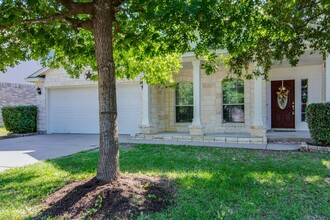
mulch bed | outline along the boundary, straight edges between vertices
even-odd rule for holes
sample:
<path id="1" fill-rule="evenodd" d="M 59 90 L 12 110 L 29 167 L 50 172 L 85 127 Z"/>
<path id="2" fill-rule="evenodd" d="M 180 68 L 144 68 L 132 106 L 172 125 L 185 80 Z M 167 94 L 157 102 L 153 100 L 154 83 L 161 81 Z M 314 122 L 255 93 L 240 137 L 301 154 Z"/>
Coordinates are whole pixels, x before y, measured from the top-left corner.
<path id="1" fill-rule="evenodd" d="M 78 182 L 74 182 L 67 185 L 50 195 L 44 202 L 46 209 L 36 218 L 45 218 L 50 217 L 63 219 L 135 219 L 141 215 L 152 212 L 158 212 L 164 209 L 173 203 L 175 195 L 175 189 L 169 180 L 165 178 L 136 175 L 121 174 L 117 180 L 111 183 L 103 184 L 99 182 L 94 178 Z"/>

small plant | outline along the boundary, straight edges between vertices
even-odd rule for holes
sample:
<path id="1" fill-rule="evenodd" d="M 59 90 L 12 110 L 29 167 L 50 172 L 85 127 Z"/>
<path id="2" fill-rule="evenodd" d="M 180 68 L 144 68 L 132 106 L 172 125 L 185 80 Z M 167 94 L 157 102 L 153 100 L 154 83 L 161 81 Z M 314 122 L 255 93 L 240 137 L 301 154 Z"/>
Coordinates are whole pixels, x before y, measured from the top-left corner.
<path id="1" fill-rule="evenodd" d="M 132 195 L 132 200 L 133 204 L 136 204 L 137 205 L 141 203 L 142 202 L 142 198 L 138 196 L 135 194 Z"/>
<path id="2" fill-rule="evenodd" d="M 156 195 L 152 194 L 148 194 L 147 198 L 148 197 L 150 199 L 156 199 L 158 197 Z"/>
<path id="3" fill-rule="evenodd" d="M 148 189 L 150 186 L 150 184 L 148 183 L 141 185 L 141 188 L 144 189 Z"/>
<path id="4" fill-rule="evenodd" d="M 95 202 L 94 206 L 90 208 L 87 210 L 87 214 L 85 218 L 86 219 L 92 219 L 92 217 L 96 212 L 102 208 L 103 197 L 100 195 L 98 195 L 95 201 Z"/>

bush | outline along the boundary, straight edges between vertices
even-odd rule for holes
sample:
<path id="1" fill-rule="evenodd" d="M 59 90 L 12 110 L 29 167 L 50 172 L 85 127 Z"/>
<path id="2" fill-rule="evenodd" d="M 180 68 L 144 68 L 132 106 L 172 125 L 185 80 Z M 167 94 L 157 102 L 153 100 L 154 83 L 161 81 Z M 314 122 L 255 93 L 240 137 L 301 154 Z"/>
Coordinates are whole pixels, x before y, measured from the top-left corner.
<path id="1" fill-rule="evenodd" d="M 307 121 L 311 136 L 314 142 L 314 144 L 321 145 L 325 145 L 330 146 L 330 103 L 314 103 L 309 105 L 308 104 L 307 113 Z"/>
<path id="2" fill-rule="evenodd" d="M 37 106 L 16 106 L 12 107 L 3 107 L 2 110 L 2 115 L 4 124 L 6 129 L 11 132 L 16 133 L 27 133 L 36 132 L 37 112 Z"/>

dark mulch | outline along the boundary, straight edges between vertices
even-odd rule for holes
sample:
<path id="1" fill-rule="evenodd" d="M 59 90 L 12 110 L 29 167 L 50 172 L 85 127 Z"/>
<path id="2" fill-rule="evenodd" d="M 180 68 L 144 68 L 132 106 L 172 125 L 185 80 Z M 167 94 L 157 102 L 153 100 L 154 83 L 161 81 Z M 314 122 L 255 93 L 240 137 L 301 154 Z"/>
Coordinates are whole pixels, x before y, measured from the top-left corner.
<path id="1" fill-rule="evenodd" d="M 44 202 L 47 207 L 37 218 L 46 218 L 48 217 L 70 219 L 134 219 L 143 214 L 151 212 L 157 212 L 163 210 L 174 201 L 175 191 L 174 187 L 166 178 L 152 177 L 140 175 L 135 175 L 121 174 L 117 180 L 111 183 L 103 184 L 99 182 L 94 178 L 69 184 L 49 196 Z"/>

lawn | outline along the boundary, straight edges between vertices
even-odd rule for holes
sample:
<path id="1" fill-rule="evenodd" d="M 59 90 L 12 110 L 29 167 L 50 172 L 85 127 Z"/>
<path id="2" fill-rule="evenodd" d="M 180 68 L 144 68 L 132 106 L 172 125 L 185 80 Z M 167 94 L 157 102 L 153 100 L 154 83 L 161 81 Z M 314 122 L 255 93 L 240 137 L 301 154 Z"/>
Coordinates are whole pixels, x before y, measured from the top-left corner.
<path id="1" fill-rule="evenodd" d="M 197 147 L 177 146 L 138 145 L 133 148 L 127 149 L 122 149 L 120 153 L 121 171 L 127 173 L 139 173 L 151 175 L 166 176 L 173 181 L 178 191 L 175 204 L 163 212 L 140 217 L 151 219 L 330 219 L 330 154 L 261 151 Z M 35 216 L 41 208 L 40 201 L 53 191 L 72 181 L 85 179 L 94 175 L 97 164 L 98 152 L 86 151 L 71 156 L 39 163 L 27 167 L 8 170 L 0 174 L 0 219 L 21 219 Z"/>

